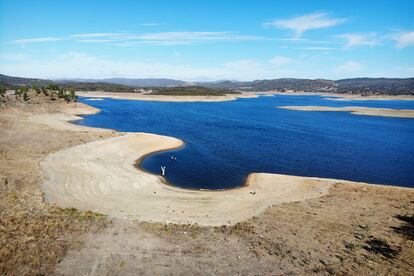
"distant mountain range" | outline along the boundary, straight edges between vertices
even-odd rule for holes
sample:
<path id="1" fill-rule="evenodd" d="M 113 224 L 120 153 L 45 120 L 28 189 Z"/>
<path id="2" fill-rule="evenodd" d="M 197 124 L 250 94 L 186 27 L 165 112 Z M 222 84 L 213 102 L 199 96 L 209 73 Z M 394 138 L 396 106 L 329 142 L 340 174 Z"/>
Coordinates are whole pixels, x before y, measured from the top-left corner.
<path id="1" fill-rule="evenodd" d="M 244 91 L 292 91 L 315 92 L 346 93 L 356 93 L 364 95 L 378 94 L 395 95 L 403 95 L 414 94 L 414 78 L 358 78 L 337 80 L 315 79 L 305 79 L 285 78 L 265 80 L 245 81 L 231 81 L 227 80 L 207 82 L 189 82 L 171 79 L 155 78 L 132 79 L 126 78 L 90 79 L 45 80 L 41 79 L 25 78 L 13 77 L 0 74 L 0 84 L 9 87 L 21 86 L 23 85 L 30 86 L 34 85 L 41 86 L 51 83 L 56 83 L 65 86 L 71 86 L 79 90 L 97 90 L 118 92 L 137 91 L 141 88 L 160 87 L 194 86 L 194 85 L 219 89 L 228 89 Z"/>
<path id="2" fill-rule="evenodd" d="M 187 82 L 179 80 L 170 79 L 162 78 L 141 78 L 137 79 L 127 78 L 107 78 L 105 79 L 72 79 L 69 81 L 81 82 L 85 82 L 94 83 L 99 82 L 117 84 L 132 86 L 137 87 L 174 87 L 179 86 L 194 85 L 194 83 Z"/>

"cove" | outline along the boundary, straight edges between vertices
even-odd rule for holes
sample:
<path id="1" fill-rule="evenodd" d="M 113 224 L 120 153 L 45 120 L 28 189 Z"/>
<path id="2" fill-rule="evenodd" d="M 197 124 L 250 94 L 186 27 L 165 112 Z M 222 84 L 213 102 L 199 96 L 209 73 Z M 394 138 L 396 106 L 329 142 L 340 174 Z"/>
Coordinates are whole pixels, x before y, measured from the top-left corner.
<path id="1" fill-rule="evenodd" d="M 278 95 L 223 102 L 182 102 L 156 102 L 108 99 L 93 101 L 81 97 L 80 101 L 102 110 L 98 113 L 86 116 L 76 124 L 94 127 L 107 128 L 129 132 L 146 132 L 176 137 L 184 141 L 186 146 L 178 149 L 153 154 L 144 158 L 140 166 L 151 173 L 160 174 L 160 166 L 166 166 L 166 178 L 170 184 L 183 188 L 198 189 L 228 189 L 242 186 L 250 172 L 263 172 L 340 179 L 372 183 L 414 187 L 414 119 L 355 115 L 345 112 L 309 112 L 281 109 L 276 106 L 316 105 L 337 107 L 354 106 L 407 109 L 414 109 L 414 101 L 375 101 L 371 100 L 333 101 L 320 96 L 292 96 Z M 173 155 L 177 160 L 170 160 Z"/>

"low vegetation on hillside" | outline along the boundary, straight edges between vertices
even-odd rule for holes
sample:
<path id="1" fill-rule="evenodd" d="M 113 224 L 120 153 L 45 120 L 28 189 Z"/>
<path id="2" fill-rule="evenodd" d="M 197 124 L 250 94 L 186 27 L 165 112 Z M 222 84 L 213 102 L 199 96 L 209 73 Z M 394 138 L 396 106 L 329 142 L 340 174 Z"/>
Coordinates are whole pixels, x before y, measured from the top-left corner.
<path id="1" fill-rule="evenodd" d="M 38 87 L 34 85 L 30 87 L 26 86 L 14 87 L 16 88 L 8 90 L 6 86 L 0 85 L 0 105 L 6 105 L 9 103 L 31 103 L 36 104 L 50 101 L 61 100 L 67 102 L 74 102 L 78 100 L 75 90 L 73 87 L 64 88 L 52 83 L 44 86 Z"/>
<path id="2" fill-rule="evenodd" d="M 222 96 L 226 94 L 240 94 L 240 92 L 234 91 L 235 90 L 216 88 L 209 88 L 198 86 L 182 86 L 180 87 L 168 87 L 156 88 L 152 88 L 148 94 L 157 95 L 168 95 L 191 96 Z"/>
<path id="3" fill-rule="evenodd" d="M 155 79 L 145 79 L 141 80 L 133 79 L 105 79 L 97 81 L 91 80 L 84 81 L 68 80 L 47 80 L 28 78 L 13 77 L 0 74 L 0 85 L 4 86 L 8 89 L 15 89 L 21 86 L 45 86 L 51 83 L 58 85 L 65 89 L 71 87 L 78 91 L 132 92 L 153 91 L 150 93 L 161 95 L 220 95 L 234 93 L 238 93 L 233 90 L 242 91 L 273 91 L 284 92 L 288 91 L 301 92 L 310 92 L 348 94 L 360 94 L 364 96 L 373 95 L 414 95 L 414 78 L 358 78 L 337 80 L 319 79 L 305 79 L 285 78 L 249 81 L 235 81 L 197 82 L 194 86 L 182 81 L 175 80 Z M 117 81 L 125 84 L 113 83 Z"/>
<path id="4" fill-rule="evenodd" d="M 347 93 L 351 94 L 372 95 L 378 94 L 383 95 L 410 95 L 414 94 L 414 78 L 396 79 L 398 78 L 359 78 L 338 80 L 314 79 L 304 79 L 283 78 L 279 79 L 275 79 L 250 81 L 241 82 L 237 81 L 226 81 L 211 83 L 205 83 L 204 85 L 211 88 L 224 88 L 248 91 L 275 91 L 284 92 L 288 91 L 303 92 L 324 92 L 343 94 Z"/>
<path id="5" fill-rule="evenodd" d="M 50 85 L 50 84 L 57 85 L 63 89 L 68 89 L 72 88 L 78 91 L 95 91 L 118 92 L 136 92 L 135 88 L 127 85 L 117 84 L 102 82 L 87 82 L 65 81 L 58 81 L 39 79 L 27 78 L 13 77 L 0 74 L 0 85 L 12 90 L 18 89 L 23 86 L 30 87 L 35 86 L 40 87 Z"/>

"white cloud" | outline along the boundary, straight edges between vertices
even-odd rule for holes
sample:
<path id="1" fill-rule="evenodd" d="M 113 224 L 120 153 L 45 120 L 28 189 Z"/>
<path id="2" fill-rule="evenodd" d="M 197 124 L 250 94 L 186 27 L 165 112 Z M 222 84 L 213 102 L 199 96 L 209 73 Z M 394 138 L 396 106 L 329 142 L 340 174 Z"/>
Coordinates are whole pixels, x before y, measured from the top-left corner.
<path id="1" fill-rule="evenodd" d="M 372 33 L 367 33 L 363 34 L 362 33 L 358 34 L 345 34 L 339 35 L 336 37 L 346 40 L 345 48 L 349 48 L 357 46 L 368 46 L 373 47 L 379 45 L 380 45 L 380 40 L 377 35 L 378 34 Z"/>
<path id="2" fill-rule="evenodd" d="M 42 37 L 40 38 L 34 38 L 24 39 L 20 39 L 13 41 L 14 43 L 19 44 L 39 43 L 44 42 L 51 42 L 64 40 L 64 38 L 58 37 Z"/>
<path id="3" fill-rule="evenodd" d="M 299 16 L 288 19 L 279 19 L 264 23 L 265 26 L 276 27 L 276 28 L 287 29 L 295 31 L 295 37 L 298 38 L 305 32 L 309 30 L 325 28 L 334 26 L 344 22 L 347 19 L 339 18 L 329 18 L 326 13 L 313 13 L 308 15 Z"/>
<path id="4" fill-rule="evenodd" d="M 255 40 L 260 39 L 260 37 L 254 36 L 250 36 L 242 35 L 232 32 L 162 32 L 158 33 L 149 33 L 138 35 L 134 35 L 126 36 L 126 38 L 133 40 L 139 41 L 143 41 L 149 43 L 161 44 L 166 43 L 170 45 L 173 44 L 189 44 L 202 42 L 209 41 L 232 41 L 251 40 Z"/>
<path id="5" fill-rule="evenodd" d="M 350 76 L 361 71 L 363 68 L 363 67 L 360 63 L 352 61 L 349 61 L 337 67 L 334 71 L 335 74 L 337 75 L 346 76 Z"/>
<path id="6" fill-rule="evenodd" d="M 319 51 L 327 51 L 336 50 L 335 48 L 329 47 L 319 47 L 315 46 L 317 47 L 298 47 L 294 49 L 300 50 L 304 50 Z"/>
<path id="7" fill-rule="evenodd" d="M 294 60 L 288 57 L 284 56 L 275 56 L 269 60 L 269 63 L 273 65 L 273 66 L 280 67 L 285 65 L 290 64 L 294 62 Z"/>
<path id="8" fill-rule="evenodd" d="M 84 43 L 111 43 L 114 41 L 111 39 L 79 39 L 81 40 L 77 40 L 77 42 Z"/>
<path id="9" fill-rule="evenodd" d="M 149 27 L 163 25 L 161 23 L 149 22 L 150 23 L 145 23 L 139 24 L 142 26 L 148 26 Z"/>
<path id="10" fill-rule="evenodd" d="M 145 33 L 141 34 L 121 33 L 96 33 L 74 34 L 63 37 L 48 37 L 24 39 L 19 39 L 12 42 L 19 44 L 24 44 L 55 41 L 68 40 L 84 43 L 104 43 L 113 42 L 117 46 L 135 46 L 140 44 L 163 45 L 181 45 L 194 44 L 208 42 L 231 41 L 243 41 L 265 39 L 264 37 L 245 35 L 233 32 L 161 32 L 157 33 Z"/>
<path id="11" fill-rule="evenodd" d="M 411 46 L 414 46 L 414 31 L 411 31 L 407 32 L 402 32 L 392 35 L 391 38 L 396 41 L 396 47 L 399 49 Z"/>
<path id="12" fill-rule="evenodd" d="M 68 36 L 71 38 L 97 38 L 108 37 L 113 38 L 118 36 L 121 34 L 115 33 L 88 33 L 84 34 L 73 34 Z"/>
<path id="13" fill-rule="evenodd" d="M 1 54 L 0 57 L 1 60 L 14 61 L 19 61 L 24 60 L 28 57 L 24 54 L 16 53 L 9 53 L 5 54 Z"/>
<path id="14" fill-rule="evenodd" d="M 267 78 L 267 79 L 292 76 L 298 73 L 277 67 L 276 64 L 272 64 L 267 60 L 257 60 L 249 59 L 235 60 L 212 66 L 203 66 L 185 63 L 181 60 L 178 62 L 162 62 L 151 60 L 111 60 L 97 57 L 78 52 L 68 52 L 68 53 L 51 57 L 48 59 L 27 59 L 24 63 L 0 64 L 0 72 L 10 75 L 43 78 L 107 78 L 111 77 L 150 78 L 157 78 L 162 77 L 192 81 L 201 80 L 233 79 L 250 80 Z M 288 60 L 280 57 L 274 59 L 286 65 Z"/>

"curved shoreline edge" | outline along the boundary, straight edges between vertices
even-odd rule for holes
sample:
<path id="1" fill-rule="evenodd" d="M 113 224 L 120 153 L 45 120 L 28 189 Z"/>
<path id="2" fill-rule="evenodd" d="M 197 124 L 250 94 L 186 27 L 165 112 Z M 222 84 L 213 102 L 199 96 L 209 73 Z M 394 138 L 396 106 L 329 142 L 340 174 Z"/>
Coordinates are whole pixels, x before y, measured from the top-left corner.
<path id="1" fill-rule="evenodd" d="M 261 96 L 273 96 L 277 95 L 294 96 L 319 96 L 327 100 L 338 101 L 368 101 L 372 100 L 377 101 L 387 100 L 410 101 L 414 101 L 414 95 L 375 95 L 363 96 L 359 94 L 343 94 L 323 92 L 290 92 L 268 91 L 261 91 L 243 92 L 240 94 L 227 94 L 223 96 L 178 96 L 156 95 L 151 95 L 139 93 L 127 92 L 113 92 L 91 91 L 78 91 L 77 93 L 79 96 L 91 98 L 88 100 L 101 100 L 105 98 L 132 100 L 152 101 L 173 102 L 219 102 L 236 100 L 242 98 L 255 98 Z"/>
<path id="2" fill-rule="evenodd" d="M 292 110 L 301 111 L 312 111 L 335 112 L 348 112 L 355 115 L 379 116 L 384 117 L 407 118 L 414 118 L 414 110 L 400 109 L 379 108 L 363 107 L 350 106 L 344 107 L 317 106 L 278 106 L 277 108 Z"/>
<path id="3" fill-rule="evenodd" d="M 171 95 L 152 95 L 140 93 L 131 93 L 105 92 L 87 91 L 82 92 L 76 92 L 79 96 L 83 97 L 92 98 L 89 100 L 101 100 L 105 98 L 128 100 L 152 101 L 169 102 L 219 102 L 232 101 L 243 98 L 255 98 L 264 94 L 262 93 L 251 93 L 231 94 L 227 94 L 219 96 L 183 96 L 179 95 L 175 96 Z M 266 93 L 263 95 L 273 95 L 276 93 Z"/>
<path id="4" fill-rule="evenodd" d="M 246 220 L 261 213 L 273 205 L 306 200 L 327 195 L 332 187 L 338 184 L 355 185 L 365 184 L 350 181 L 261 173 L 252 173 L 247 178 L 245 186 L 240 188 L 222 191 L 211 191 L 189 190 L 166 185 L 161 177 L 138 170 L 134 165 L 143 155 L 182 146 L 183 142 L 177 138 L 146 133 L 120 133 L 120 136 L 79 145 L 50 154 L 39 163 L 45 177 L 42 189 L 46 203 L 56 203 L 59 207 L 95 211 L 112 217 L 152 222 L 167 222 L 183 224 L 195 224 L 210 226 L 229 225 Z M 49 114 L 34 116 L 30 119 L 60 130 L 81 131 L 112 131 L 104 129 L 96 129 L 72 124 L 68 121 L 74 120 L 75 114 L 92 114 L 100 111 L 79 102 L 74 110 L 66 110 L 61 114 Z M 407 189 L 398 187 L 392 189 Z"/>

